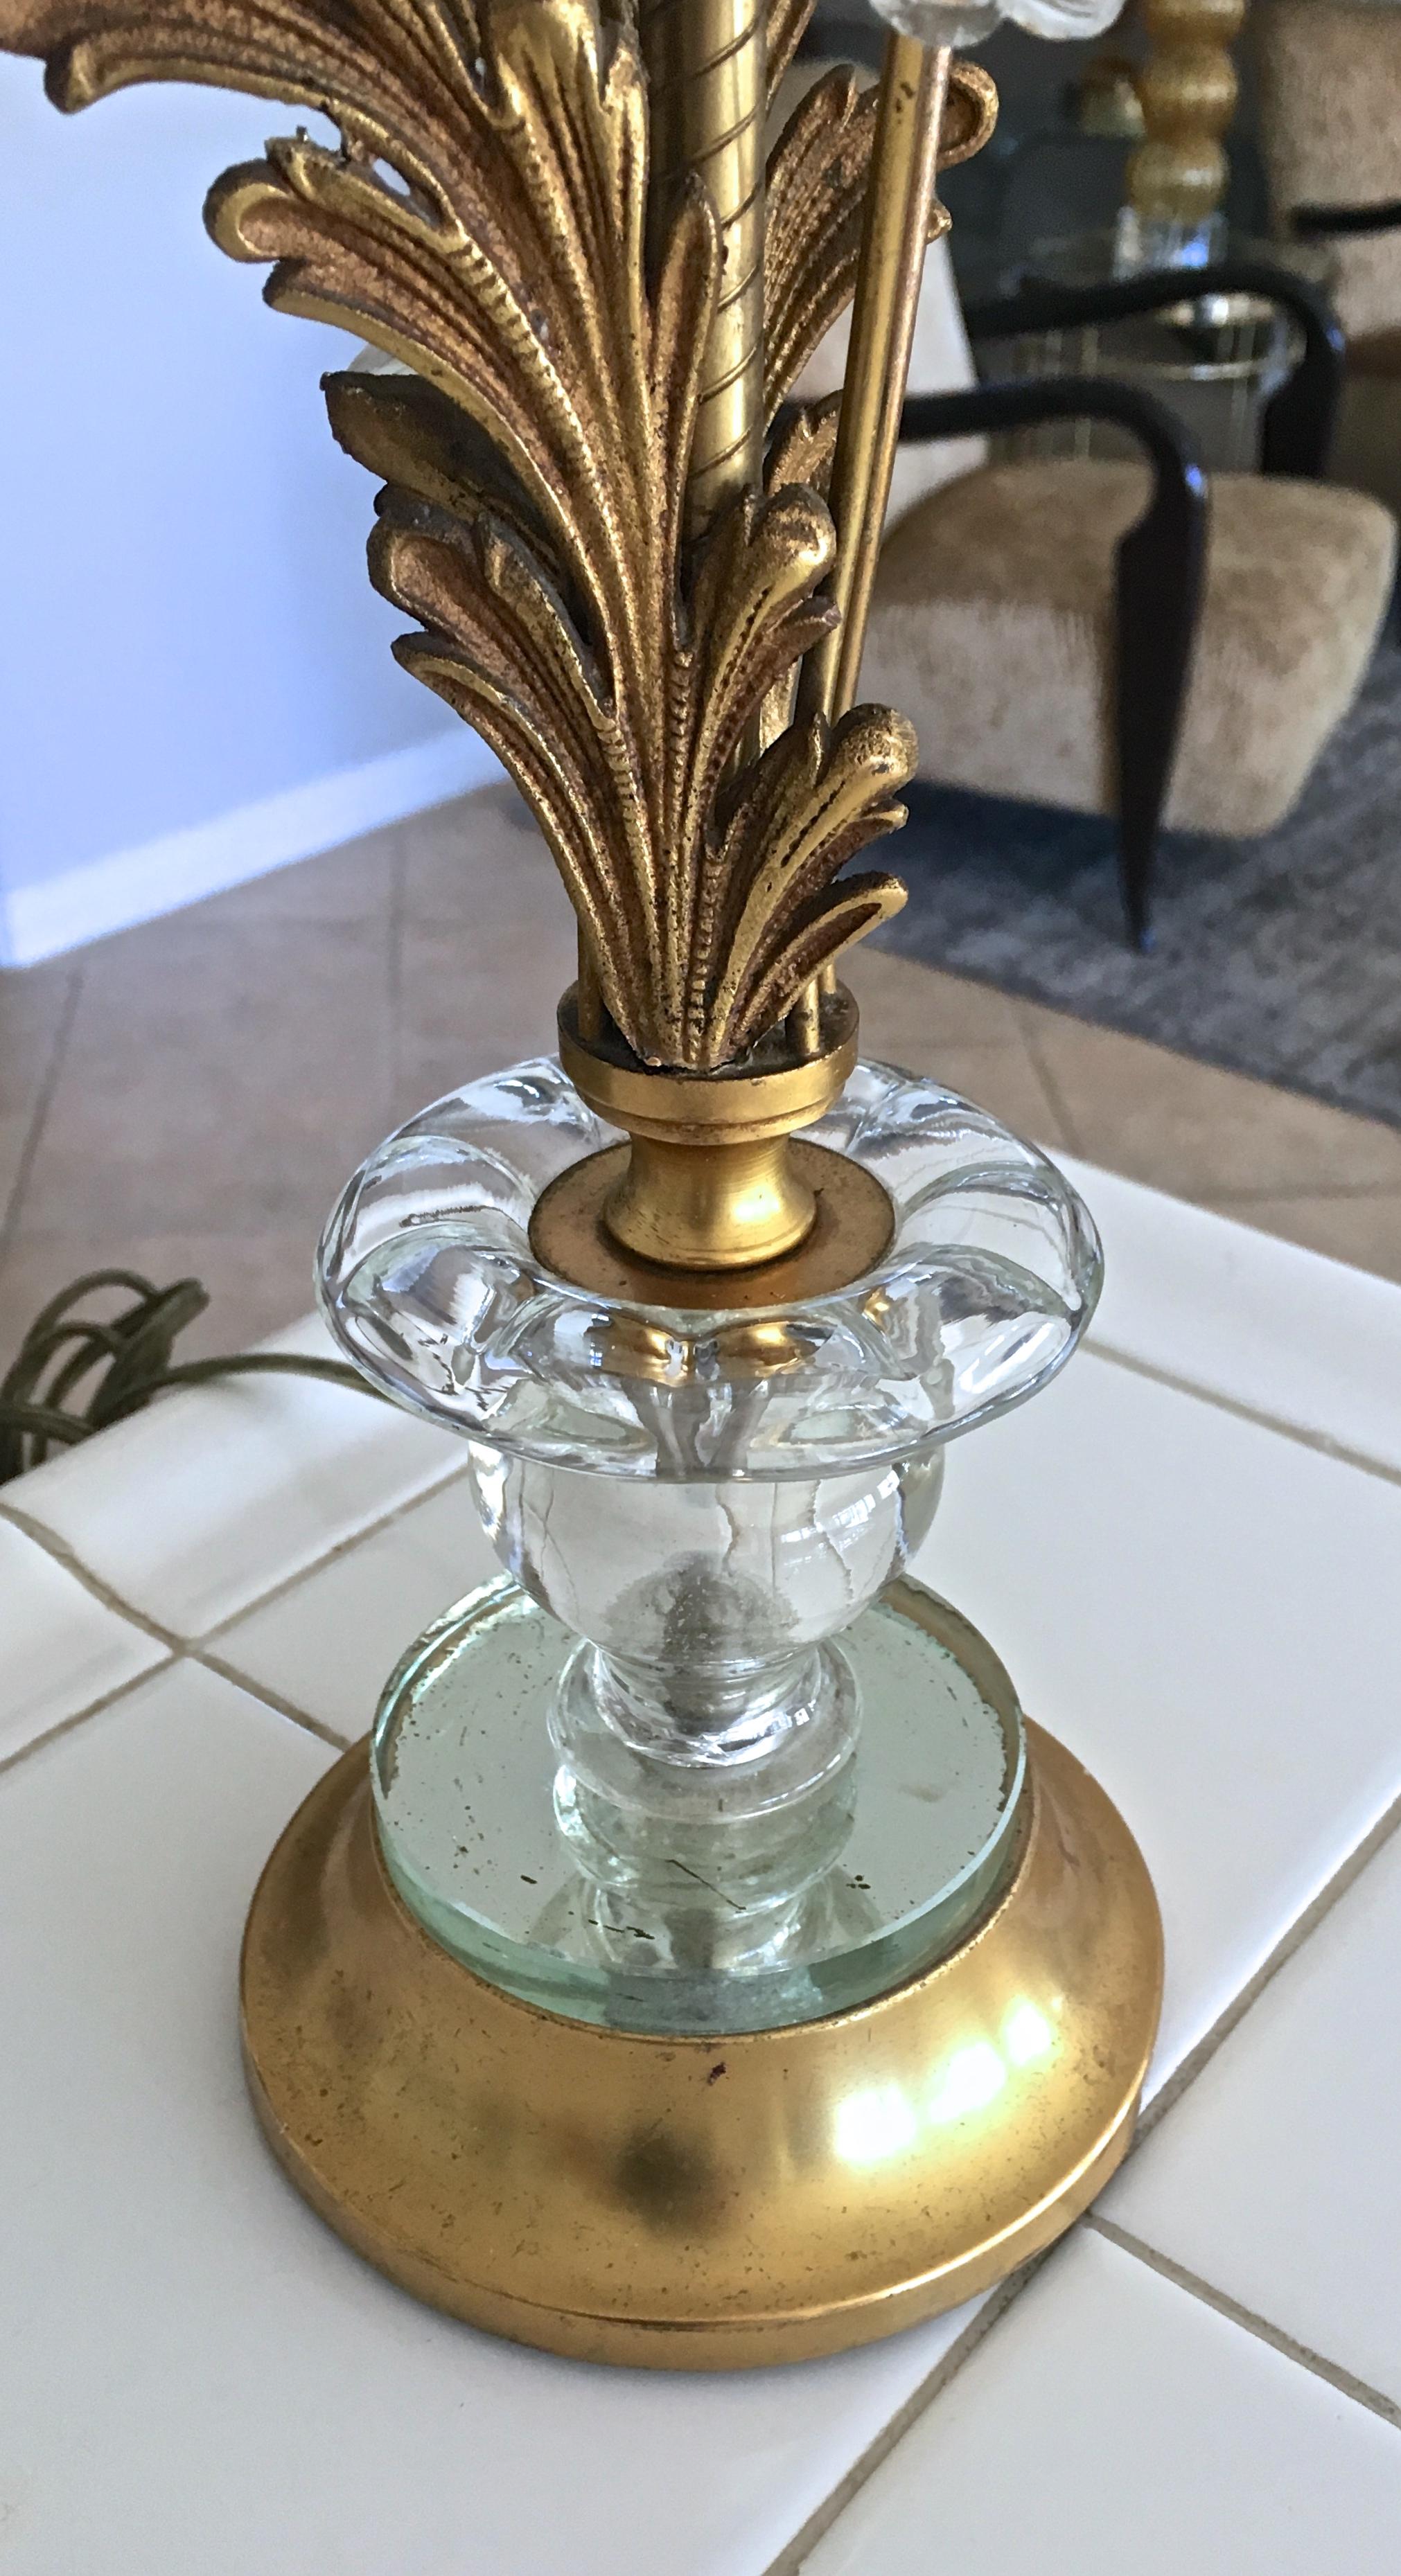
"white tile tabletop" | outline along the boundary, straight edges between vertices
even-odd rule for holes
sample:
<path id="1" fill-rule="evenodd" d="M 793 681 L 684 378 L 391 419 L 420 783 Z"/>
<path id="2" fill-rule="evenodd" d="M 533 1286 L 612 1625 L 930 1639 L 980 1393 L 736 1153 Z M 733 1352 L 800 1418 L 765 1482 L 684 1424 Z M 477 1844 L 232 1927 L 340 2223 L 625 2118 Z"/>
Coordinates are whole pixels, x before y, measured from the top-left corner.
<path id="1" fill-rule="evenodd" d="M 806 2576 L 1061 2576 L 1392 2576 L 1401 2558 L 1401 2438 L 1388 2426 L 1215 2311 L 1093 2235 L 1081 2232 L 1055 2255 L 804 2563 Z"/>
<path id="2" fill-rule="evenodd" d="M 1140 1839 L 1163 1904 L 1169 1974 L 1155 2084 L 1195 2046 L 1401 1789 L 1393 1602 L 1401 1563 L 1401 1489 L 1237 1415 L 1084 1353 L 1038 1401 L 954 1447 L 940 1514 L 915 1570 L 962 1608 L 997 1646 L 1030 1713 L 1067 1743 L 1113 1794 Z"/>
<path id="3" fill-rule="evenodd" d="M 279 1826 L 331 1755 L 313 1732 L 359 1733 L 389 1667 L 420 1626 L 493 1569 L 472 1523 L 458 1443 L 352 1393 L 295 1381 L 251 1381 L 172 1400 L 0 1493 L 0 1841 L 0 2056 L 8 2109 L 0 2133 L 0 2560 L 28 2576 L 603 2576 L 790 2576 L 811 2523 L 813 2575 L 1093 2576 L 1200 2566 L 1215 2576 L 1366 2576 L 1401 2564 L 1401 2432 L 1375 2412 L 1401 2384 L 1390 2320 L 1401 2305 L 1401 2229 L 1387 2206 L 1387 2155 L 1401 2101 L 1383 2037 L 1401 1963 L 1401 1862 L 1379 1853 L 1226 2039 L 1220 2031 L 1401 1792 L 1394 1613 L 1401 1548 L 1401 1446 L 1387 1366 L 1401 1347 L 1401 1293 L 1141 1191 L 1091 1180 L 1113 1264 L 1099 1341 L 1042 1400 L 955 1449 L 944 1507 L 917 1569 L 987 1629 L 1031 1709 L 1098 1772 L 1141 1838 L 1165 1907 L 1170 1985 L 1156 2076 L 1204 2065 L 1115 2188 L 1105 2218 L 1203 2294 L 1095 2234 L 1058 2253 L 952 2376 L 966 2313 L 833 2363 L 724 2379 L 591 2371 L 495 2343 L 413 2305 L 338 2245 L 279 2176 L 254 2129 L 237 2063 L 236 1946 L 252 1885 Z M 1235 2303 L 1298 2351 L 1292 2358 L 1223 2313 Z M 1380 2391 L 1363 2404 L 1308 2357 Z M 902 2409 L 919 2419 L 868 2478 Z M 1319 1336 L 1330 1315 L 1348 1325 L 1342 1361 Z M 281 1346 L 326 1348 L 310 1321 Z"/>
<path id="4" fill-rule="evenodd" d="M 1105 1288 L 1091 1331 L 1092 1342 L 1401 1474 L 1401 1316 L 1395 1284 L 1060 1154 L 1056 1159 L 1083 1192 L 1106 1247 Z"/>
<path id="5" fill-rule="evenodd" d="M 331 1755 L 326 1747 L 196 1664 L 181 1663 L 14 1770 L 0 1795 L 0 1873 L 7 1931 L 0 1947 L 0 2056 L 11 2115 L 0 2121 L 0 2527 L 11 2576 L 391 2576 L 751 2576 L 757 2576 L 925 2376 L 958 2329 L 947 2320 L 867 2353 L 804 2368 L 701 2378 L 590 2369 L 498 2343 L 416 2305 L 338 2244 L 284 2181 L 257 2133 L 239 2070 L 235 1980 L 240 1930 L 251 1887 L 280 1825 Z"/>
<path id="6" fill-rule="evenodd" d="M 1106 2216 L 1330 2364 L 1390 2400 L 1401 2422 L 1401 2219 L 1397 2215 L 1401 2135 L 1401 1841 L 1392 1839 L 1268 1987 L 1185 2096 L 1144 2144 L 1102 2204 Z"/>
<path id="7" fill-rule="evenodd" d="M 368 1730 L 384 1682 L 413 1638 L 463 1595 L 501 1573 L 464 1482 L 458 1478 L 215 1635 L 207 1648 L 221 1666 L 246 1678 L 348 1743 Z"/>
<path id="8" fill-rule="evenodd" d="M 242 1376 L 160 1403 L 41 1468 L 6 1491 L 12 1508 L 64 1543 L 123 1600 L 178 1637 L 197 1637 L 462 1465 L 460 1440 L 363 1393 L 306 1378 Z M 310 1317 L 262 1345 L 269 1350 L 334 1355 L 320 1320 Z"/>
<path id="9" fill-rule="evenodd" d="M 32 1743 L 97 1705 L 164 1660 L 168 1649 L 106 1607 L 67 1568 L 13 1523 L 0 1517 L 0 1767 Z"/>

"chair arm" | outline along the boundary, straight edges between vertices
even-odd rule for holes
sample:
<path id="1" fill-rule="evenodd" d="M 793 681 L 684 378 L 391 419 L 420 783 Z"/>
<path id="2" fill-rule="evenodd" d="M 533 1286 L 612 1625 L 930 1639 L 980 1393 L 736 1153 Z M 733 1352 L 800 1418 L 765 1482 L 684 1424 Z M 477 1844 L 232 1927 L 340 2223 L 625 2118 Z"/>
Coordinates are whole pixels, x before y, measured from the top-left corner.
<path id="1" fill-rule="evenodd" d="M 1155 395 L 1107 376 L 1053 376 L 986 383 L 959 390 L 908 396 L 902 410 L 899 435 L 902 445 L 1028 426 L 1056 419 L 1103 419 L 1128 430 L 1145 449 L 1155 472 L 1155 504 L 1165 487 L 1178 486 L 1204 507 L 1205 476 L 1188 429 Z"/>
<path id="2" fill-rule="evenodd" d="M 1401 226 L 1401 200 L 1355 205 L 1306 205 L 1293 208 L 1289 218 L 1291 232 L 1299 239 L 1351 236 L 1391 230 Z"/>
<path id="3" fill-rule="evenodd" d="M 1196 270 L 1158 271 L 1134 278 L 1068 286 L 1030 279 L 1006 297 L 973 300 L 964 308 L 964 322 L 971 340 L 1068 329 L 1127 318 L 1218 295 L 1251 294 L 1285 309 L 1300 327 L 1303 345 L 1299 362 L 1265 408 L 1262 426 L 1262 465 L 1265 472 L 1315 477 L 1322 471 L 1342 389 L 1346 349 L 1345 336 L 1325 296 L 1307 280 L 1281 266 L 1260 260 L 1227 259 Z"/>

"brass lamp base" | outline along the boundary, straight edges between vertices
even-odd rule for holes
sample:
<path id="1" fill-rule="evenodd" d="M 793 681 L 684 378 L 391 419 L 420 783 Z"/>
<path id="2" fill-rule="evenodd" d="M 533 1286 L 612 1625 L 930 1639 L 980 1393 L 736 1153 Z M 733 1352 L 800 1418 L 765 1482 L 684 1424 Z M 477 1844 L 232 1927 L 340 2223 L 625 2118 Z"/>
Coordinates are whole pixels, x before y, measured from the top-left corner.
<path id="1" fill-rule="evenodd" d="M 1105 1793 L 1054 1739 L 1030 1727 L 1031 1819 L 1016 1874 L 990 1917 L 947 1960 L 871 2004 L 799 2026 L 715 2039 L 658 2037 L 579 2023 L 508 1997 L 451 1958 L 420 1928 L 390 1885 L 377 1848 L 364 1746 L 347 1753 L 304 1802 L 270 1858 L 250 1910 L 241 1972 L 245 2055 L 253 2099 L 272 2146 L 301 2192 L 349 2244 L 413 2294 L 478 2326 L 573 2358 L 670 2368 L 728 2368 L 813 2357 L 868 2342 L 958 2304 L 1049 2244 L 1090 2202 L 1126 2152 L 1158 2019 L 1163 1955 L 1158 1907 L 1141 1854 Z"/>

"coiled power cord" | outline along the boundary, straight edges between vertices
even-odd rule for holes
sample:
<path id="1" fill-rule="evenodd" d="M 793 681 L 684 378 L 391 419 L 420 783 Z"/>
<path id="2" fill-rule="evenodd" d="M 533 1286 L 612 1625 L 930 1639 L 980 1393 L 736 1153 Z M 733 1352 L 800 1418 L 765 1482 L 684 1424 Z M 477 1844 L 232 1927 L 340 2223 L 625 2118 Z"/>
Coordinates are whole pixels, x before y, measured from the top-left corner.
<path id="1" fill-rule="evenodd" d="M 133 1271 L 113 1267 L 84 1274 L 47 1304 L 24 1335 L 16 1359 L 0 1382 L 0 1485 L 43 1463 L 56 1448 L 68 1448 L 145 1408 L 159 1393 L 237 1375 L 276 1374 L 318 1378 L 378 1398 L 377 1392 L 348 1364 L 328 1358 L 279 1353 L 249 1352 L 174 1363 L 174 1342 L 209 1307 L 208 1291 L 191 1277 L 162 1289 Z M 114 1289 L 129 1290 L 133 1303 L 103 1321 L 75 1312 L 87 1298 Z"/>

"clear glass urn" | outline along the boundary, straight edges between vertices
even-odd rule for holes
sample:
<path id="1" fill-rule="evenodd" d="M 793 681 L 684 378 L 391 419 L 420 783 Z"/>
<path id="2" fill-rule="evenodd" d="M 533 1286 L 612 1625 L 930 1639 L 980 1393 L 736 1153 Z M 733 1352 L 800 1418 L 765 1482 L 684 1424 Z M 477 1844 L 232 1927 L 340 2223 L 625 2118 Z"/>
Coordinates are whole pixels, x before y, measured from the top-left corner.
<path id="1" fill-rule="evenodd" d="M 473 1495 L 505 1576 L 453 1609 L 409 1651 L 384 1693 L 371 1745 L 379 1845 L 401 1897 L 441 1944 L 500 1987 L 558 2012 L 640 2031 L 717 2033 L 783 2026 L 866 2001 L 946 1954 L 1011 1875 L 1026 1825 L 1022 1719 L 1008 1678 L 976 1631 L 904 1573 L 937 1509 L 944 1444 L 1037 1392 L 1072 1353 L 1099 1293 L 1100 1249 L 1086 1209 L 1055 1167 L 982 1111 L 930 1081 L 866 1062 L 808 1138 L 860 1162 L 891 1194 L 896 1230 L 884 1259 L 843 1291 L 767 1309 L 698 1312 L 596 1296 L 549 1272 L 530 1249 L 529 1222 L 540 1193 L 569 1166 L 620 1141 L 583 1103 L 553 1059 L 534 1059 L 446 1097 L 390 1138 L 353 1179 L 327 1227 L 318 1270 L 326 1319 L 346 1354 L 389 1396 L 464 1435 Z"/>

